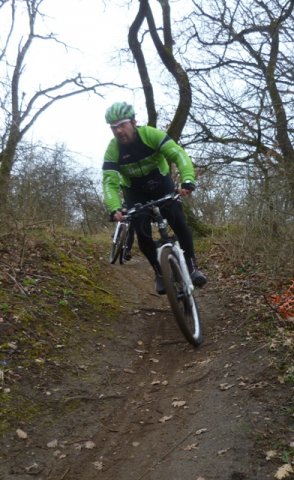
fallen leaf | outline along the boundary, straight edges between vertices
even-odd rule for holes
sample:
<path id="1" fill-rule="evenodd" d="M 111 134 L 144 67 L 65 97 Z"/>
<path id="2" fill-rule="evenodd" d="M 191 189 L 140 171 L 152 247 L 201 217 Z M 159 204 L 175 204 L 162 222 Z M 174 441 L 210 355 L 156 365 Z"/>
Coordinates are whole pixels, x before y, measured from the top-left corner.
<path id="1" fill-rule="evenodd" d="M 264 388 L 268 386 L 268 382 L 264 381 L 259 381 L 261 382 L 258 382 L 249 386 L 249 389 L 262 388 Z"/>
<path id="2" fill-rule="evenodd" d="M 287 477 L 292 473 L 293 473 L 293 469 L 291 465 L 289 464 L 285 464 L 281 466 L 277 471 L 274 478 L 281 480 Z"/>
<path id="3" fill-rule="evenodd" d="M 223 383 L 219 385 L 220 390 L 224 391 L 229 389 L 233 387 L 235 385 L 233 384 Z"/>
<path id="4" fill-rule="evenodd" d="M 92 441 L 87 441 L 85 444 L 85 448 L 88 449 L 92 449 L 97 445 Z"/>
<path id="5" fill-rule="evenodd" d="M 168 416 L 165 416 L 160 419 L 159 420 L 160 423 L 164 423 L 172 418 L 172 415 Z"/>
<path id="6" fill-rule="evenodd" d="M 188 451 L 190 451 L 194 449 L 197 449 L 199 444 L 198 443 L 194 443 L 190 445 L 188 445 L 185 447 L 183 447 L 183 450 Z"/>
<path id="7" fill-rule="evenodd" d="M 205 428 L 203 428 L 198 430 L 194 433 L 197 435 L 199 435 L 206 432 L 208 430 Z"/>
<path id="8" fill-rule="evenodd" d="M 277 454 L 277 452 L 273 450 L 269 450 L 271 451 L 267 451 L 266 454 L 266 460 L 270 460 L 270 459 L 275 457 Z"/>
<path id="9" fill-rule="evenodd" d="M 197 364 L 197 361 L 194 361 L 186 364 L 184 364 L 184 368 L 190 368 Z"/>
<path id="10" fill-rule="evenodd" d="M 186 401 L 182 400 L 176 400 L 172 402 L 172 406 L 176 408 L 177 407 L 184 407 L 182 406 L 186 405 Z"/>
<path id="11" fill-rule="evenodd" d="M 49 448 L 53 448 L 57 447 L 58 443 L 58 440 L 56 439 L 53 440 L 47 443 L 47 447 Z"/>
<path id="12" fill-rule="evenodd" d="M 33 464 L 27 467 L 25 467 L 26 472 L 30 474 L 34 475 L 40 472 L 40 467 L 35 461 Z"/>
<path id="13" fill-rule="evenodd" d="M 225 454 L 229 449 L 230 451 L 230 448 L 226 448 L 226 449 L 219 450 L 217 453 L 217 455 L 221 455 Z"/>
<path id="14" fill-rule="evenodd" d="M 103 463 L 100 461 L 95 461 L 93 464 L 96 470 L 97 470 L 101 471 L 103 468 Z"/>
<path id="15" fill-rule="evenodd" d="M 35 363 L 42 364 L 46 363 L 45 362 L 45 360 L 40 358 L 36 358 L 35 361 Z"/>
<path id="16" fill-rule="evenodd" d="M 17 428 L 16 433 L 18 437 L 18 438 L 23 439 L 27 439 L 28 437 L 27 433 L 20 429 L 18 429 Z"/>

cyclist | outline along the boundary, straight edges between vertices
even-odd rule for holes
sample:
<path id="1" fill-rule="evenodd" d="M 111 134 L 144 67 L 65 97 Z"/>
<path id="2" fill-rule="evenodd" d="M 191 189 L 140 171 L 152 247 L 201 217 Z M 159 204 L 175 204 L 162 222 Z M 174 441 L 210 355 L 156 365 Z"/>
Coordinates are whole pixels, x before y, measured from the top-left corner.
<path id="1" fill-rule="evenodd" d="M 174 163 L 178 169 L 182 182 L 180 192 L 182 196 L 190 195 L 195 189 L 195 176 L 192 161 L 183 149 L 163 131 L 150 126 L 137 126 L 133 106 L 123 102 L 116 102 L 108 108 L 105 115 L 106 122 L 110 125 L 114 137 L 110 142 L 105 153 L 103 167 L 103 182 L 104 200 L 113 221 L 120 221 L 122 217 L 120 191 L 121 177 L 124 183 L 124 196 L 128 210 L 136 204 L 158 199 L 176 190 L 171 176 L 169 164 Z M 207 281 L 206 277 L 199 269 L 196 261 L 191 231 L 187 225 L 180 200 L 163 206 L 161 210 L 178 239 L 185 256 L 193 284 L 198 287 L 205 285 Z M 152 238 L 150 213 L 143 213 L 133 219 L 139 247 L 155 271 L 155 287 L 158 294 L 165 294 L 165 291 L 160 266 L 158 262 L 155 243 Z"/>

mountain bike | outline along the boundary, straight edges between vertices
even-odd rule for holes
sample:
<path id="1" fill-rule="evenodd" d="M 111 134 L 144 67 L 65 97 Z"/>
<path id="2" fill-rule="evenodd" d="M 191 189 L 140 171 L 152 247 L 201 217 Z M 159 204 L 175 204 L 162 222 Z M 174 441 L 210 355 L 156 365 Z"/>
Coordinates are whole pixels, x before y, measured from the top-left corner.
<path id="1" fill-rule="evenodd" d="M 202 323 L 198 306 L 195 294 L 195 288 L 191 280 L 184 254 L 175 235 L 169 233 L 167 220 L 161 214 L 160 207 L 171 201 L 177 201 L 180 196 L 178 193 L 171 193 L 157 200 L 151 201 L 144 204 L 137 204 L 131 209 L 127 213 L 123 220 L 130 220 L 144 211 L 149 210 L 152 216 L 152 220 L 159 233 L 159 239 L 156 243 L 158 261 L 161 267 L 164 284 L 169 302 L 178 325 L 184 336 L 192 345 L 197 346 L 203 342 Z"/>
<path id="2" fill-rule="evenodd" d="M 119 259 L 120 264 L 123 264 L 125 256 L 128 246 L 128 237 L 130 225 L 130 219 L 125 218 L 121 221 L 117 222 L 112 238 L 112 242 L 109 260 L 112 265 Z"/>

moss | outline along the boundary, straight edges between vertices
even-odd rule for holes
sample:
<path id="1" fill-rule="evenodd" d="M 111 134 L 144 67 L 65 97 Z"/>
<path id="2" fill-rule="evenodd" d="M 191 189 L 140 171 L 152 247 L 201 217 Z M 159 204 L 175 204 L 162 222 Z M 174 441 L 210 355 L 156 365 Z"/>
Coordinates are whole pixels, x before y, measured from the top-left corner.
<path id="1" fill-rule="evenodd" d="M 13 394 L 0 391 L 0 401 L 1 405 L 0 418 L 0 434 L 2 435 L 13 428 L 17 428 L 19 422 L 24 423 L 28 422 L 37 415 L 38 415 L 44 410 L 45 406 L 32 401 L 28 399 L 23 397 L 22 395 L 18 395 L 16 391 L 13 392 Z"/>
<path id="2" fill-rule="evenodd" d="M 11 306 L 7 303 L 3 302 L 3 304 L 1 301 L 0 306 L 0 312 L 3 314 L 7 313 L 11 310 Z"/>
<path id="3" fill-rule="evenodd" d="M 66 348 L 76 363 L 82 357 L 81 342 L 93 342 L 93 330 L 98 339 L 113 339 L 116 334 L 113 324 L 120 306 L 117 296 L 112 294 L 111 278 L 105 278 L 105 251 L 109 244 L 110 235 L 105 235 L 105 243 L 94 238 L 85 238 L 65 233 L 52 236 L 38 232 L 35 237 L 30 238 L 24 259 L 23 267 L 21 271 L 13 263 L 16 256 L 17 243 L 15 244 L 9 262 L 15 268 L 16 276 L 15 281 L 8 279 L 0 283 L 0 316 L 4 318 L 5 328 L 2 333 L 0 352 L 1 369 L 4 374 L 3 390 L 0 390 L 0 402 L 3 407 L 1 411 L 1 433 L 15 427 L 19 420 L 26 422 L 48 410 L 48 403 L 36 402 L 17 394 L 17 387 L 22 388 L 33 376 L 40 379 L 52 376 L 62 379 L 62 369 L 67 367 L 63 357 Z M 70 402 L 63 404 L 62 411 L 69 413 L 79 406 L 78 402 Z M 3 391 L 13 387 L 13 395 Z M 19 285 L 25 288 L 25 294 L 20 292 Z M 67 368 L 73 368 L 70 363 Z"/>

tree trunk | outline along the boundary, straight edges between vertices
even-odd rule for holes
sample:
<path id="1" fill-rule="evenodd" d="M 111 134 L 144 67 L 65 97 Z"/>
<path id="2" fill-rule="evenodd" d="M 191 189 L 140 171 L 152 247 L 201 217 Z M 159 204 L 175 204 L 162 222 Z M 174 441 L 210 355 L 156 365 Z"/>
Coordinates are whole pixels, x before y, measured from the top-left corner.
<path id="1" fill-rule="evenodd" d="M 6 147 L 0 154 L 0 216 L 4 216 L 7 209 L 10 179 L 12 169 L 15 157 L 17 142 L 12 142 L 8 142 Z"/>
<path id="2" fill-rule="evenodd" d="M 138 39 L 138 34 L 146 15 L 146 2 L 141 1 L 140 4 L 139 10 L 136 17 L 129 30 L 128 39 L 129 46 L 135 59 L 143 88 L 146 102 L 146 106 L 148 115 L 148 124 L 156 128 L 157 118 L 157 114 L 155 106 L 153 88 L 150 79 L 144 55 L 142 50 L 141 45 Z"/>
<path id="3" fill-rule="evenodd" d="M 146 63 L 142 49 L 141 44 L 138 40 L 138 33 L 146 17 L 152 41 L 161 60 L 168 71 L 176 81 L 179 89 L 179 99 L 175 114 L 170 124 L 168 131 L 169 135 L 176 141 L 178 141 L 186 123 L 192 102 L 192 94 L 190 82 L 187 73 L 181 65 L 176 60 L 173 53 L 173 45 L 174 41 L 172 36 L 169 0 L 159 0 L 162 9 L 163 29 L 163 33 L 164 43 L 159 36 L 150 5 L 148 0 L 139 0 L 139 10 L 133 23 L 130 28 L 128 38 L 130 47 L 136 62 L 144 92 L 149 120 L 150 125 L 156 126 L 157 114 L 154 101 L 153 88 L 149 76 Z"/>
<path id="4" fill-rule="evenodd" d="M 179 99 L 177 108 L 168 130 L 169 135 L 176 141 L 178 141 L 182 133 L 184 127 L 186 123 L 192 102 L 192 92 L 190 82 L 187 73 L 181 65 L 175 59 L 172 48 L 173 42 L 171 34 L 171 27 L 170 8 L 168 0 L 160 1 L 163 14 L 163 21 L 164 37 L 165 43 L 163 44 L 158 34 L 151 8 L 150 7 L 149 2 L 147 2 L 147 20 L 153 42 L 158 53 L 163 63 L 167 69 L 175 79 L 179 88 Z"/>

